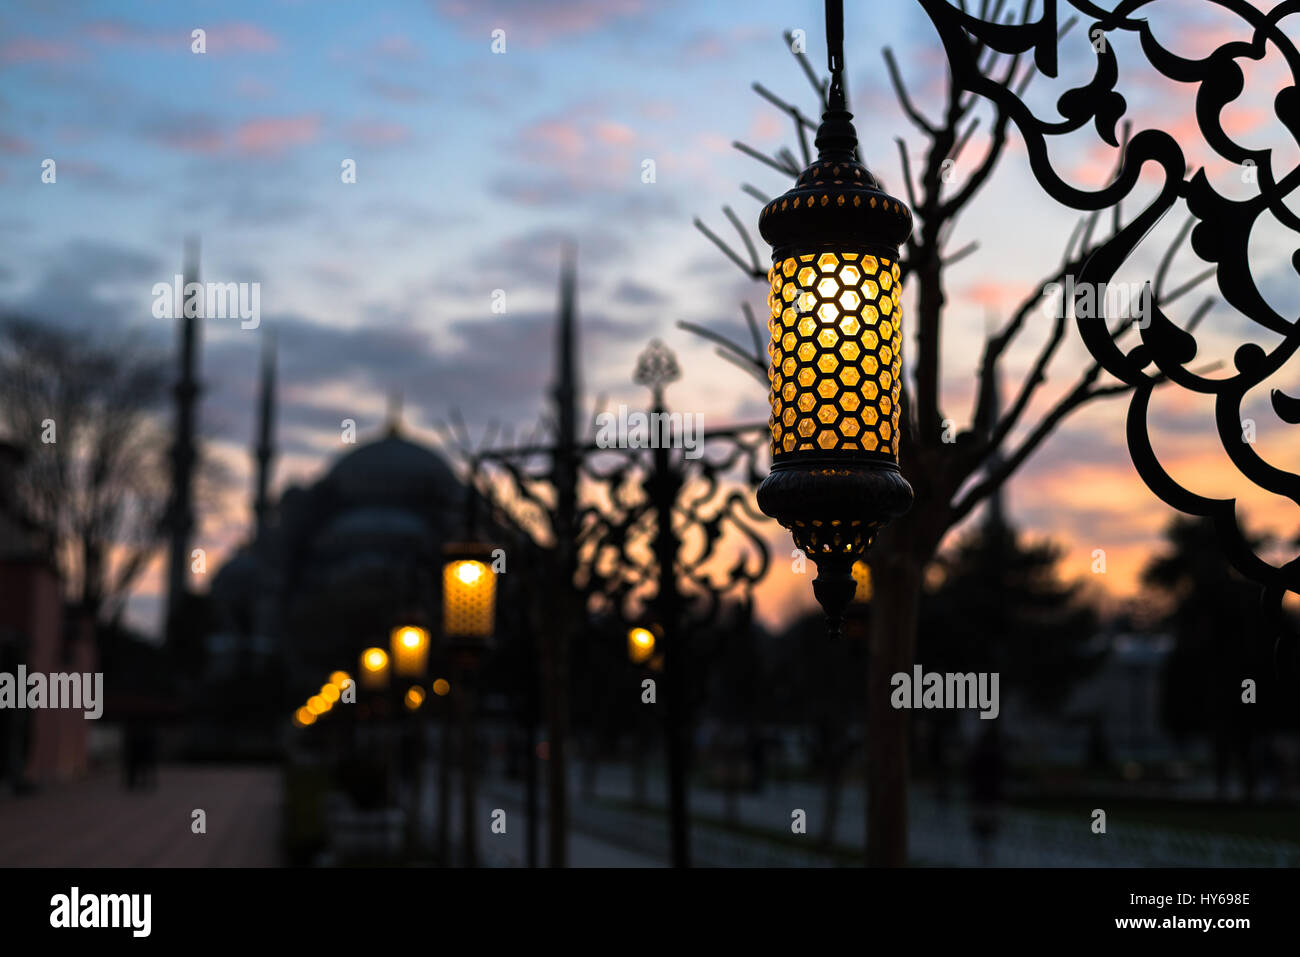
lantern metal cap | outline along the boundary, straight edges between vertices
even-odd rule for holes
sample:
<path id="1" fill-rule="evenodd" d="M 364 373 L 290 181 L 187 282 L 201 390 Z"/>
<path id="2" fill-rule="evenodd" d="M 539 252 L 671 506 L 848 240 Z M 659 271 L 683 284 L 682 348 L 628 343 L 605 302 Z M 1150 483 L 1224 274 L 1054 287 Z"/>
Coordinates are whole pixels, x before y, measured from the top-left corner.
<path id="1" fill-rule="evenodd" d="M 875 246 L 887 247 L 891 255 L 912 234 L 912 213 L 906 204 L 882 190 L 874 175 L 855 157 L 857 139 L 849 112 L 835 108 L 825 113 L 816 140 L 820 156 L 803 172 L 790 190 L 767 204 L 759 215 L 759 232 L 778 255 L 790 247 L 813 249 L 842 244 L 865 250 Z"/>
<path id="2" fill-rule="evenodd" d="M 489 565 L 492 559 L 493 547 L 490 543 L 478 541 L 463 540 L 444 543 L 442 554 L 444 562 L 463 560 L 464 561 L 478 561 Z"/>

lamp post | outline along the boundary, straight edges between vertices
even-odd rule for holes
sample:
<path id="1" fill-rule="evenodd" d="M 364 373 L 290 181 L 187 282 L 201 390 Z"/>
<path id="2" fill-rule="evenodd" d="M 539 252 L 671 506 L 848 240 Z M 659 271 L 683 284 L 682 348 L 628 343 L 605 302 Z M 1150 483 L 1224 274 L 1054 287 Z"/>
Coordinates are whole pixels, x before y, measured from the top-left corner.
<path id="1" fill-rule="evenodd" d="M 475 761 L 474 744 L 474 681 L 483 653 L 490 647 L 495 629 L 496 578 L 491 563 L 491 547 L 480 543 L 467 542 L 448 545 L 444 550 L 443 581 L 443 633 L 458 667 L 457 698 L 461 735 L 461 762 L 463 850 L 463 864 L 467 867 L 477 866 Z"/>
<path id="2" fill-rule="evenodd" d="M 627 653 L 629 662 L 643 678 L 650 672 L 662 670 L 662 653 L 658 652 L 658 634 L 662 630 L 656 625 L 630 627 L 627 634 Z M 638 709 L 638 718 L 634 724 L 634 732 L 636 740 L 635 759 L 633 766 L 633 794 L 638 803 L 645 804 L 647 799 L 647 761 L 651 745 L 642 713 Z"/>
<path id="3" fill-rule="evenodd" d="M 767 204 L 759 215 L 759 232 L 773 248 L 769 298 L 771 471 L 758 490 L 758 507 L 791 531 L 797 547 L 818 565 L 813 591 L 827 615 L 834 635 L 856 588 L 851 568 L 866 552 L 880 528 L 909 509 L 914 493 L 898 468 L 902 346 L 898 250 L 912 229 L 909 207 L 887 194 L 857 158 L 857 138 L 843 92 L 843 0 L 826 0 L 830 84 L 825 112 L 815 141 L 819 154 L 788 192 Z"/>

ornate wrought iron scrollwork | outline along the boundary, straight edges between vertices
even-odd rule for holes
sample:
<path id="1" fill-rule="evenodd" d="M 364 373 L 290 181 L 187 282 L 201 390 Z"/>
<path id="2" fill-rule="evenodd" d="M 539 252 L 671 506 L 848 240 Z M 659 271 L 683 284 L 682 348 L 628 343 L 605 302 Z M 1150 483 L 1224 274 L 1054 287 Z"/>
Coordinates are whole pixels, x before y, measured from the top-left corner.
<path id="1" fill-rule="evenodd" d="M 1242 435 L 1242 404 L 1247 394 L 1281 369 L 1300 348 L 1300 318 L 1282 316 L 1269 305 L 1256 285 L 1248 255 L 1252 232 L 1263 214 L 1300 235 L 1300 217 L 1283 201 L 1300 187 L 1300 165 L 1275 177 L 1271 150 L 1245 148 L 1224 129 L 1222 115 L 1246 88 L 1241 61 L 1261 61 L 1271 47 L 1279 52 L 1292 76 L 1273 102 L 1276 117 L 1300 144 L 1300 53 L 1279 22 L 1300 12 L 1300 0 L 1284 0 L 1265 13 L 1245 0 L 1205 0 L 1241 19 L 1252 38 L 1226 41 L 1202 59 L 1187 59 L 1160 44 L 1144 14 L 1160 0 L 1122 0 L 1110 11 L 1086 0 L 1060 0 L 1091 21 L 1087 33 L 1097 66 L 1090 81 L 1059 96 L 1056 119 L 1036 117 L 1016 91 L 983 71 L 976 50 L 981 46 L 1015 57 L 1032 54 L 1037 70 L 1052 78 L 1058 74 L 1058 0 L 1043 0 L 1041 18 L 1019 23 L 998 22 L 1003 4 L 982 3 L 978 14 L 940 0 L 918 0 L 939 32 L 956 86 L 992 101 L 1016 126 L 1024 139 L 1033 175 L 1048 195 L 1068 208 L 1089 211 L 1111 208 L 1131 195 L 1145 164 L 1156 164 L 1163 178 L 1156 197 L 1085 264 L 1077 278 L 1079 294 L 1111 279 L 1164 214 L 1181 200 L 1196 223 L 1191 235 L 1192 252 L 1213 267 L 1222 298 L 1244 318 L 1279 337 L 1270 349 L 1248 342 L 1236 348 L 1231 374 L 1213 378 L 1190 370 L 1198 341 L 1153 304 L 1137 345 L 1124 352 L 1104 322 L 1075 315 L 1082 341 L 1105 370 L 1133 388 L 1127 418 L 1127 441 L 1137 473 L 1162 500 L 1182 512 L 1211 518 L 1233 566 L 1263 587 L 1266 613 L 1279 632 L 1290 633 L 1281 605 L 1285 591 L 1300 593 L 1300 558 L 1275 566 L 1254 551 L 1238 521 L 1235 498 L 1208 498 L 1187 488 L 1166 471 L 1153 448 L 1148 416 L 1151 391 L 1161 380 L 1214 399 L 1216 428 L 1225 451 L 1235 468 L 1254 485 L 1300 504 L 1300 476 L 1266 461 Z M 1112 38 L 1121 33 L 1134 34 L 1150 66 L 1170 80 L 1196 86 L 1196 122 L 1207 144 L 1230 164 L 1253 164 L 1259 191 L 1246 201 L 1217 193 L 1202 167 L 1190 172 L 1179 140 L 1163 129 L 1143 129 L 1121 143 L 1116 131 L 1129 106 L 1117 86 L 1120 67 Z M 1091 122 L 1102 141 L 1123 151 L 1120 172 L 1110 183 L 1096 190 L 1078 189 L 1059 176 L 1048 155 L 1049 138 L 1079 130 Z M 1275 389 L 1271 396 L 1273 410 L 1283 423 L 1300 424 L 1300 400 Z M 1300 247 L 1292 254 L 1291 265 L 1300 273 Z"/>
<path id="2" fill-rule="evenodd" d="M 609 446 L 583 438 L 575 450 L 579 483 L 586 493 L 577 511 L 574 533 L 578 562 L 576 587 L 587 610 L 610 614 L 627 621 L 638 620 L 658 590 L 659 570 L 651 543 L 659 519 L 656 492 L 668 492 L 666 512 L 679 544 L 674 564 L 682 601 L 680 628 L 698 632 L 715 626 L 728 603 L 747 610 L 752 604 L 754 589 L 768 571 L 771 555 L 759 528 L 766 520 L 754 507 L 749 492 L 764 476 L 769 442 L 766 421 L 700 432 L 696 456 L 679 449 L 681 413 L 669 413 L 663 406 L 663 389 L 682 376 L 677 358 L 661 341 L 653 340 L 639 356 L 633 381 L 652 390 L 652 407 L 641 413 L 651 425 L 641 443 Z M 526 444 L 483 451 L 474 456 L 480 490 L 501 507 L 511 523 L 542 542 L 554 541 L 552 445 Z M 664 440 L 674 447 L 661 460 L 655 455 Z"/>

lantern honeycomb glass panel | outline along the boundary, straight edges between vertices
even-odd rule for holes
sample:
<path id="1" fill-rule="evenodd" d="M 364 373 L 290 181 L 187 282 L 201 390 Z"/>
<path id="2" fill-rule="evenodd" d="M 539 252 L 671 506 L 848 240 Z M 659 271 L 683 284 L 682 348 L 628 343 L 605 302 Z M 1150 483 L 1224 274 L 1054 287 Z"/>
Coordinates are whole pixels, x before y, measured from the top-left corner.
<path id="1" fill-rule="evenodd" d="M 796 452 L 840 451 L 883 453 L 897 459 L 901 357 L 901 325 L 899 266 L 893 258 L 851 252 L 827 251 L 788 256 L 774 262 L 769 274 L 770 288 L 771 423 L 773 457 Z"/>
<path id="2" fill-rule="evenodd" d="M 450 637 L 489 638 L 494 632 L 495 595 L 496 584 L 495 575 L 486 563 L 472 560 L 455 560 L 444 565 L 443 591 L 444 634 Z"/>

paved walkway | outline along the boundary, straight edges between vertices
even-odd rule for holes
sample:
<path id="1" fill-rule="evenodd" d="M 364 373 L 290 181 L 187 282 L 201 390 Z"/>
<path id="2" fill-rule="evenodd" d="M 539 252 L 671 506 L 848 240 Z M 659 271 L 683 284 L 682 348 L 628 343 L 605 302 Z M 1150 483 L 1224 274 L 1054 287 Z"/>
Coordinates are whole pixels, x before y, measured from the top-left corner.
<path id="1" fill-rule="evenodd" d="M 101 867 L 262 867 L 280 864 L 281 772 L 278 767 L 257 768 L 164 766 L 159 771 L 155 790 L 129 792 L 122 788 L 120 774 L 101 774 L 79 782 L 51 786 L 29 796 L 0 796 L 0 866 Z M 205 810 L 207 834 L 191 832 L 192 811 Z"/>
<path id="2" fill-rule="evenodd" d="M 490 778 L 480 782 L 477 805 L 478 852 L 482 866 L 509 868 L 526 866 L 527 819 L 522 787 L 516 783 Z M 624 842 L 611 841 L 571 826 L 569 837 L 569 866 L 577 868 L 655 868 L 667 866 L 666 855 Z M 436 772 L 432 764 L 426 770 L 420 826 L 422 833 L 432 835 L 437 824 Z M 453 773 L 450 801 L 451 838 L 454 843 L 460 840 L 461 809 L 459 778 Z M 547 856 L 547 818 L 543 780 L 543 791 L 538 815 L 540 864 L 545 867 Z M 505 833 L 494 833 L 490 827 L 496 810 L 505 811 Z"/>

